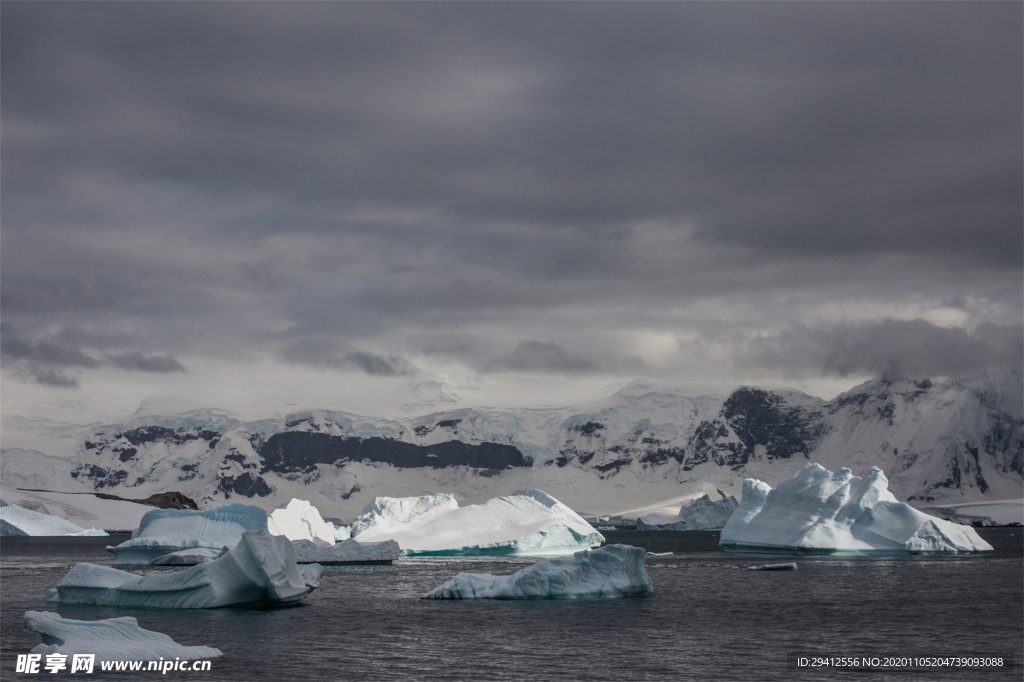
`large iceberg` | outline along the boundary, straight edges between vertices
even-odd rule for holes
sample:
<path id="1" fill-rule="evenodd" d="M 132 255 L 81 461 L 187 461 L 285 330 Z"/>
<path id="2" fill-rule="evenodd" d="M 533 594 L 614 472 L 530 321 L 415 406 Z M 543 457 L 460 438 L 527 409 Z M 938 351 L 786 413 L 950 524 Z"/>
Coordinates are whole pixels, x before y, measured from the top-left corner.
<path id="1" fill-rule="evenodd" d="M 423 598 L 436 599 L 553 599 L 608 598 L 650 595 L 654 589 L 645 568 L 645 550 L 627 545 L 611 545 L 596 549 L 580 551 L 572 555 L 546 560 L 507 576 L 473 573 L 459 573 L 455 578 L 425 594 Z"/>
<path id="2" fill-rule="evenodd" d="M 701 497 L 686 504 L 682 505 L 677 515 L 671 518 L 661 514 L 652 514 L 641 517 L 637 520 L 637 530 L 715 530 L 723 528 L 732 514 L 738 506 L 738 502 L 734 496 L 723 496 L 719 499 L 713 500 L 706 494 Z"/>
<path id="3" fill-rule="evenodd" d="M 33 648 L 31 653 L 44 655 L 59 654 L 67 656 L 78 654 L 95 654 L 95 661 L 141 660 L 197 660 L 214 658 L 223 655 L 219 649 L 206 646 L 184 646 L 177 643 L 168 635 L 140 628 L 135 617 L 122 617 L 93 621 L 87 621 L 62 618 L 58 613 L 29 611 L 24 614 L 25 629 L 41 634 L 42 643 Z"/>
<path id="4" fill-rule="evenodd" d="M 393 540 L 363 543 L 353 539 L 349 539 L 335 544 L 329 544 L 307 540 L 297 540 L 292 543 L 298 563 L 315 563 L 324 565 L 343 564 L 389 564 L 400 558 L 400 546 Z"/>
<path id="5" fill-rule="evenodd" d="M 280 605 L 299 601 L 318 585 L 325 568 L 316 564 L 298 566 L 290 541 L 283 537 L 272 535 L 264 528 L 258 531 L 246 531 L 236 546 L 215 560 L 175 572 L 140 575 L 105 566 L 88 563 L 77 563 L 47 595 L 47 601 L 112 606 L 158 608 L 211 608 L 232 605 Z"/>
<path id="6" fill-rule="evenodd" d="M 400 545 L 403 555 L 474 555 L 483 554 L 562 555 L 600 545 L 605 538 L 580 516 L 554 498 L 538 490 L 529 490 L 526 494 L 498 497 L 479 505 L 460 507 L 451 495 L 433 495 L 410 498 L 379 498 L 366 508 L 352 528 L 353 537 L 360 542 L 394 540 Z"/>
<path id="7" fill-rule="evenodd" d="M 107 550 L 115 554 L 114 565 L 144 565 L 161 556 L 185 549 L 204 548 L 214 550 L 237 545 L 244 532 L 251 530 L 266 530 L 268 525 L 267 511 L 252 505 L 232 504 L 203 511 L 163 509 L 155 509 L 144 515 L 138 528 L 133 531 L 131 539 Z"/>
<path id="8" fill-rule="evenodd" d="M 323 519 L 318 509 L 307 501 L 294 498 L 286 506 L 274 510 L 269 516 L 267 522 L 268 529 L 272 534 L 286 536 L 290 541 L 305 540 L 320 540 L 327 543 L 334 543 L 337 534 L 335 526 Z"/>
<path id="9" fill-rule="evenodd" d="M 27 509 L 15 504 L 11 504 L 0 507 L 0 536 L 105 536 L 109 534 L 101 529 L 92 528 L 86 529 L 74 523 L 52 515 Z"/>
<path id="10" fill-rule="evenodd" d="M 983 552 L 994 549 L 972 529 L 925 514 L 896 499 L 888 489 L 888 481 L 880 468 L 872 467 L 862 477 L 854 476 L 847 467 L 833 473 L 815 463 L 811 463 L 772 490 L 766 483 L 752 479 L 745 479 L 741 503 L 721 532 L 720 544 L 724 549 L 740 551 L 785 551 L 861 553 Z"/>

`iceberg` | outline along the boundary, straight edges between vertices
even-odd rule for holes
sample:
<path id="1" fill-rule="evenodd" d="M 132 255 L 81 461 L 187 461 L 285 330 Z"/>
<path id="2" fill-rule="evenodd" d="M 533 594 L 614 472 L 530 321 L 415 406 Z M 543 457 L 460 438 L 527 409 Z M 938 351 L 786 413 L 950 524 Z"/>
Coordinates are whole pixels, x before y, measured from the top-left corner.
<path id="1" fill-rule="evenodd" d="M 109 534 L 100 529 L 92 528 L 86 529 L 62 518 L 48 514 L 27 509 L 15 504 L 0 506 L 0 536 L 8 537 L 13 536 L 105 536 Z"/>
<path id="2" fill-rule="evenodd" d="M 745 570 L 762 571 L 788 571 L 797 570 L 798 566 L 794 561 L 789 563 L 784 563 L 768 564 L 747 566 Z"/>
<path id="3" fill-rule="evenodd" d="M 723 495 L 721 499 L 713 500 L 706 494 L 701 497 L 686 504 L 682 505 L 676 517 L 669 517 L 659 514 L 651 514 L 639 518 L 637 522 L 637 530 L 716 530 L 723 528 L 730 517 L 739 505 L 735 497 Z"/>
<path id="4" fill-rule="evenodd" d="M 479 505 L 460 507 L 451 495 L 433 495 L 410 498 L 379 498 L 365 509 L 352 528 L 353 538 L 361 542 L 394 540 L 399 544 L 403 555 L 479 555 L 484 554 L 563 555 L 600 545 L 605 538 L 580 516 L 554 498 L 539 490 L 529 490 L 526 494 L 498 497 Z"/>
<path id="5" fill-rule="evenodd" d="M 299 567 L 290 541 L 283 537 L 272 535 L 264 528 L 258 531 L 246 531 L 236 546 L 214 560 L 175 572 L 140 575 L 110 567 L 87 563 L 77 563 L 46 596 L 48 601 L 70 604 L 87 604 L 136 608 L 212 608 L 233 605 L 282 605 L 296 602 L 306 597 L 319 583 L 325 567 L 314 564 Z"/>
<path id="6" fill-rule="evenodd" d="M 317 508 L 307 501 L 293 498 L 286 506 L 273 511 L 268 518 L 267 525 L 270 532 L 276 535 L 283 535 L 293 542 L 299 540 L 320 540 L 331 544 L 336 541 L 337 530 L 334 525 L 324 520 Z"/>
<path id="7" fill-rule="evenodd" d="M 224 547 L 233 547 L 238 544 L 244 532 L 251 530 L 266 530 L 268 526 L 267 512 L 253 505 L 232 504 L 203 511 L 164 509 L 155 509 L 145 514 L 138 528 L 133 531 L 131 539 L 106 550 L 115 554 L 114 565 L 146 565 L 158 557 L 185 549 L 205 548 L 218 551 Z"/>
<path id="8" fill-rule="evenodd" d="M 95 661 L 140 660 L 197 660 L 214 658 L 223 655 L 219 649 L 206 646 L 184 646 L 177 643 L 168 635 L 140 628 L 135 617 L 122 617 L 93 621 L 86 621 L 62 618 L 60 613 L 29 611 L 24 614 L 24 624 L 27 630 L 39 633 L 42 637 L 42 643 L 33 648 L 31 653 L 44 655 L 59 654 L 70 656 L 77 654 L 95 654 Z"/>
<path id="9" fill-rule="evenodd" d="M 645 550 L 627 545 L 611 545 L 596 549 L 579 551 L 572 555 L 545 560 L 507 576 L 473 573 L 460 573 L 451 580 L 424 595 L 424 599 L 556 599 L 611 598 L 650 595 L 654 588 L 645 568 Z"/>
<path id="10" fill-rule="evenodd" d="M 972 528 L 955 524 L 923 513 L 896 499 L 888 489 L 888 481 L 880 468 L 872 467 L 862 477 L 854 476 L 847 467 L 833 473 L 816 463 L 811 463 L 772 490 L 766 483 L 752 479 L 745 479 L 741 503 L 721 532 L 720 547 L 733 551 L 769 551 L 843 553 L 882 553 L 893 554 L 937 552 L 964 553 L 992 551 L 992 547 Z"/>
<path id="11" fill-rule="evenodd" d="M 400 548 L 395 540 L 362 543 L 352 538 L 333 545 L 307 540 L 297 540 L 292 543 L 296 555 L 296 559 L 300 564 L 313 563 L 324 565 L 347 564 L 391 564 L 400 557 Z"/>

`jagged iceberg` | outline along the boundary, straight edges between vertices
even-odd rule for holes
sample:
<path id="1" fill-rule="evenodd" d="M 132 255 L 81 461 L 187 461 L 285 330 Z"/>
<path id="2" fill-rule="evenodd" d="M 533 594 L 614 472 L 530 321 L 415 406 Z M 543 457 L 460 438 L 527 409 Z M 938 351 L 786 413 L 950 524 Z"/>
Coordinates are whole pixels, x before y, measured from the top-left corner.
<path id="1" fill-rule="evenodd" d="M 724 549 L 738 551 L 788 551 L 861 553 L 982 552 L 994 549 L 972 529 L 925 514 L 896 499 L 888 489 L 888 482 L 882 470 L 873 466 L 862 477 L 854 476 L 847 467 L 833 473 L 815 463 L 811 463 L 772 490 L 766 483 L 752 479 L 745 479 L 741 503 L 721 532 L 720 544 Z"/>
<path id="2" fill-rule="evenodd" d="M 0 536 L 8 537 L 13 536 L 104 536 L 109 535 L 104 530 L 93 528 L 86 529 L 74 523 L 52 515 L 27 509 L 15 504 L 0 506 Z"/>
<path id="3" fill-rule="evenodd" d="M 196 548 L 181 550 L 163 555 L 150 561 L 150 565 L 157 566 L 189 566 L 196 565 L 208 562 L 218 558 L 230 549 L 226 546 L 218 550 L 207 548 Z"/>
<path id="4" fill-rule="evenodd" d="M 400 546 L 393 540 L 363 543 L 353 539 L 349 539 L 335 544 L 329 544 L 307 540 L 297 540 L 292 543 L 298 563 L 315 563 L 324 565 L 341 564 L 366 564 L 391 563 L 400 558 Z"/>
<path id="5" fill-rule="evenodd" d="M 144 515 L 138 528 L 133 531 L 131 539 L 107 550 L 115 554 L 114 565 L 144 565 L 161 556 L 185 549 L 204 548 L 219 551 L 222 547 L 235 547 L 245 532 L 251 530 L 266 530 L 268 523 L 267 511 L 252 505 L 232 504 L 201 511 L 165 509 L 155 509 Z"/>
<path id="6" fill-rule="evenodd" d="M 645 568 L 645 550 L 627 545 L 611 545 L 596 549 L 580 551 L 570 556 L 545 560 L 507 576 L 473 573 L 459 573 L 455 578 L 427 593 L 423 598 L 436 599 L 553 599 L 608 598 L 650 595 L 654 588 Z"/>
<path id="7" fill-rule="evenodd" d="M 48 601 L 76 604 L 156 608 L 211 608 L 232 605 L 280 605 L 299 601 L 318 585 L 325 568 L 316 564 L 298 566 L 290 541 L 283 537 L 270 534 L 265 527 L 258 531 L 246 531 L 236 546 L 215 560 L 170 573 L 151 573 L 144 576 L 105 566 L 88 563 L 77 563 L 47 595 Z"/>
<path id="8" fill-rule="evenodd" d="M 24 625 L 28 630 L 39 633 L 42 637 L 42 643 L 33 648 L 31 653 L 44 655 L 59 654 L 70 656 L 77 654 L 95 654 L 95 661 L 140 660 L 195 660 L 215 658 L 223 655 L 219 649 L 206 646 L 184 646 L 177 643 L 168 635 L 140 628 L 135 617 L 121 617 L 95 621 L 86 621 L 63 618 L 59 613 L 29 611 L 24 614 Z"/>
<path id="9" fill-rule="evenodd" d="M 715 530 L 723 528 L 730 517 L 739 505 L 735 497 L 722 495 L 720 499 L 713 500 L 706 494 L 701 497 L 686 504 L 682 505 L 677 515 L 672 518 L 661 514 L 650 514 L 637 519 L 637 530 Z"/>
<path id="10" fill-rule="evenodd" d="M 353 537 L 360 542 L 394 540 L 400 545 L 403 555 L 473 555 L 484 554 L 561 555 L 600 545 L 605 538 L 580 516 L 554 498 L 538 490 L 529 490 L 526 494 L 498 497 L 479 505 L 460 507 L 451 495 L 432 495 L 409 498 L 379 498 L 365 509 L 352 528 Z"/>
<path id="11" fill-rule="evenodd" d="M 333 524 L 325 521 L 317 508 L 307 501 L 294 498 L 285 506 L 274 510 L 268 517 L 267 525 L 270 532 L 276 535 L 283 535 L 293 542 L 299 540 L 320 540 L 327 543 L 333 543 L 336 539 L 337 530 Z"/>

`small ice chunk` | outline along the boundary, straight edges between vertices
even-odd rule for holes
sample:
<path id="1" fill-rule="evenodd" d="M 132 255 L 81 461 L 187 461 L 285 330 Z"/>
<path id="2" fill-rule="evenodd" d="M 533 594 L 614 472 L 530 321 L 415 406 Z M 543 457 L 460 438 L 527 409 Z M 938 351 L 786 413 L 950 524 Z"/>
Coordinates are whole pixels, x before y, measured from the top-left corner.
<path id="1" fill-rule="evenodd" d="M 797 565 L 794 561 L 789 563 L 784 563 L 768 564 L 747 566 L 745 570 L 766 571 L 786 571 L 797 570 Z"/>
<path id="2" fill-rule="evenodd" d="M 612 545 L 595 549 L 580 551 L 572 555 L 545 560 L 507 576 L 473 573 L 459 573 L 455 578 L 425 594 L 423 598 L 436 599 L 553 599 L 608 598 L 635 596 L 646 596 L 652 593 L 653 587 L 645 568 L 645 550 L 627 545 Z"/>
<path id="3" fill-rule="evenodd" d="M 165 634 L 140 628 L 135 617 L 122 617 L 91 621 L 68 619 L 55 612 L 28 611 L 24 615 L 24 625 L 28 630 L 39 633 L 42 637 L 42 643 L 33 648 L 31 653 L 44 655 L 59 654 L 70 656 L 76 654 L 95 654 L 95 661 L 142 660 L 197 660 L 214 658 L 223 655 L 219 649 L 206 646 L 182 646 Z"/>

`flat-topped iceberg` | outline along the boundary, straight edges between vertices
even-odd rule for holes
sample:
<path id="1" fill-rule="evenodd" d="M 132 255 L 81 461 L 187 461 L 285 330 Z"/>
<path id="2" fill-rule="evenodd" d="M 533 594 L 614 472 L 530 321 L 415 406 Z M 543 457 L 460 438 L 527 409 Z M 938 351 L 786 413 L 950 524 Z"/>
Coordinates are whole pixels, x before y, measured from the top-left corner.
<path id="1" fill-rule="evenodd" d="M 474 555 L 485 554 L 562 555 L 600 545 L 605 538 L 580 516 L 554 498 L 538 490 L 529 490 L 526 494 L 498 497 L 479 505 L 460 507 L 451 495 L 432 495 L 413 498 L 379 498 L 365 509 L 363 514 L 353 525 L 353 537 L 360 542 L 394 540 L 400 545 L 403 555 Z"/>
<path id="2" fill-rule="evenodd" d="M 15 504 L 0 506 L 0 536 L 104 536 L 109 535 L 104 530 L 93 528 L 86 529 L 74 523 L 52 515 L 27 509 Z"/>
<path id="3" fill-rule="evenodd" d="M 236 546 L 215 560 L 175 572 L 140 575 L 109 567 L 88 563 L 77 563 L 47 595 L 48 601 L 76 604 L 155 608 L 210 608 L 234 605 L 280 605 L 299 601 L 318 585 L 324 569 L 316 564 L 298 566 L 290 541 L 283 537 L 272 535 L 264 528 L 258 531 L 246 531 Z"/>
<path id="4" fill-rule="evenodd" d="M 94 654 L 97 661 L 142 660 L 203 660 L 221 656 L 222 652 L 218 649 L 206 646 L 182 646 L 165 634 L 140 628 L 135 617 L 122 617 L 93 621 L 87 621 L 64 618 L 58 613 L 29 611 L 24 614 L 25 629 L 41 634 L 42 643 L 32 649 L 30 653 L 43 655 L 60 654 L 67 656 L 78 654 Z"/>
<path id="5" fill-rule="evenodd" d="M 766 483 L 752 479 L 745 479 L 741 503 L 722 531 L 719 544 L 725 549 L 739 551 L 775 551 L 863 553 L 985 552 L 994 549 L 972 529 L 925 514 L 896 499 L 888 489 L 888 481 L 880 468 L 872 467 L 862 477 L 854 476 L 847 467 L 833 473 L 817 464 L 811 463 L 772 490 Z"/>
<path id="6" fill-rule="evenodd" d="M 389 564 L 400 558 L 400 546 L 393 540 L 363 543 L 353 539 L 349 539 L 335 544 L 329 544 L 307 540 L 297 540 L 292 543 L 296 554 L 296 559 L 300 564 L 313 563 L 325 565 L 340 564 Z"/>
<path id="7" fill-rule="evenodd" d="M 324 520 L 317 508 L 307 501 L 294 498 L 285 506 L 275 510 L 268 516 L 267 527 L 272 534 L 286 536 L 290 541 L 305 540 L 320 540 L 327 543 L 336 542 L 337 530 L 333 524 Z"/>
<path id="8" fill-rule="evenodd" d="M 670 517 L 660 514 L 650 514 L 637 519 L 637 530 L 715 530 L 723 528 L 739 504 L 734 496 L 723 497 L 713 500 L 706 494 L 682 506 L 676 516 Z"/>
<path id="9" fill-rule="evenodd" d="M 235 547 L 245 532 L 251 530 L 267 530 L 268 520 L 266 511 L 253 505 L 232 504 L 201 511 L 165 509 L 155 509 L 144 515 L 138 528 L 133 531 L 131 539 L 107 550 L 115 554 L 114 565 L 144 565 L 161 556 L 185 549 L 205 548 L 219 551 L 222 547 Z"/>
<path id="10" fill-rule="evenodd" d="M 650 595 L 654 589 L 645 568 L 645 550 L 627 545 L 611 545 L 596 549 L 580 551 L 572 555 L 546 560 L 507 576 L 473 573 L 460 573 L 451 580 L 424 595 L 428 599 L 554 599 L 611 598 Z"/>

